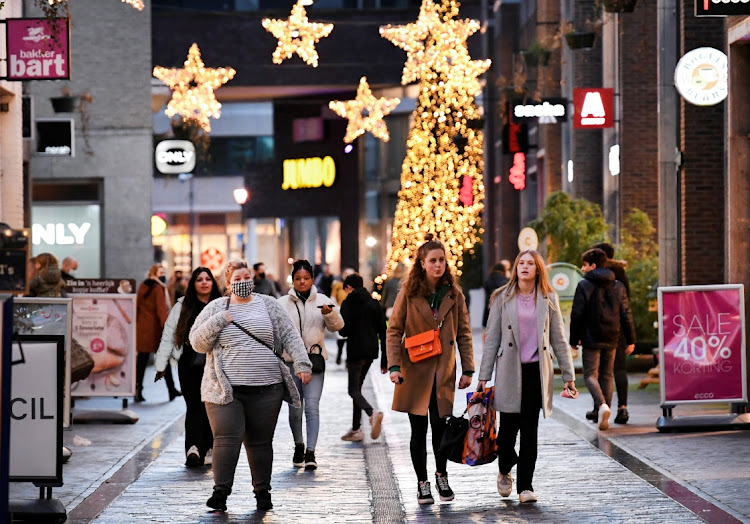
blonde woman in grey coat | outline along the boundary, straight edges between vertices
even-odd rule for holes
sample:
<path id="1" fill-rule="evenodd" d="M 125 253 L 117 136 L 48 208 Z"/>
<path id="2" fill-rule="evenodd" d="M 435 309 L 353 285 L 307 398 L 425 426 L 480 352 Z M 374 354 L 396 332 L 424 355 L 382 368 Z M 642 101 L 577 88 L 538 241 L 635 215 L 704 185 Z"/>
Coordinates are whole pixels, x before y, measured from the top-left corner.
<path id="1" fill-rule="evenodd" d="M 485 342 L 477 390 L 483 390 L 495 370 L 495 407 L 499 414 L 500 424 L 498 436 L 499 473 L 497 483 L 499 495 L 506 497 L 511 495 L 513 483 L 511 468 L 517 464 L 517 491 L 521 504 L 537 501 L 532 484 L 537 454 L 537 433 L 540 408 L 546 418 L 551 413 L 554 373 L 551 354 L 557 358 L 565 385 L 572 396 L 576 395 L 574 369 L 564 330 L 564 325 L 557 296 L 550 285 L 544 259 L 537 251 L 527 250 L 520 253 L 515 261 L 509 282 L 492 294 Z M 516 455 L 515 442 L 520 430 L 520 450 Z"/>

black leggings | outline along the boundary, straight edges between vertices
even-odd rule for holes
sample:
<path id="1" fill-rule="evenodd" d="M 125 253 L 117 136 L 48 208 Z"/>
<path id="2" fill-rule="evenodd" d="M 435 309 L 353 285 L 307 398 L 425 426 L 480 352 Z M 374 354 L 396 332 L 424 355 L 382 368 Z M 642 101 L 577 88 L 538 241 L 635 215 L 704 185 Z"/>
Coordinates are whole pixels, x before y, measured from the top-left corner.
<path id="1" fill-rule="evenodd" d="M 427 481 L 427 440 L 428 416 L 415 415 L 410 413 L 409 418 L 411 426 L 411 432 L 410 449 L 412 461 L 418 481 Z M 430 424 L 432 428 L 432 443 L 435 456 L 436 468 L 437 473 L 446 474 L 447 456 L 438 453 L 446 425 L 445 419 L 440 417 L 436 397 L 436 388 L 434 380 L 428 411 Z"/>

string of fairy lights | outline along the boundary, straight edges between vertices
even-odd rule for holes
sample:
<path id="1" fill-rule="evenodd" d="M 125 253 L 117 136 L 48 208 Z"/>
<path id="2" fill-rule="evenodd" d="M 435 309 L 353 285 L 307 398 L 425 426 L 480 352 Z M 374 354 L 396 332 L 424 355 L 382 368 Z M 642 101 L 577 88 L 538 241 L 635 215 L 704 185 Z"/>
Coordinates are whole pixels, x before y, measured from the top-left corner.
<path id="1" fill-rule="evenodd" d="M 453 0 L 423 0 L 417 21 L 405 25 L 380 27 L 380 35 L 407 52 L 402 77 L 402 85 L 420 81 L 418 101 L 407 141 L 407 153 L 402 165 L 401 188 L 394 220 L 388 266 L 393 271 L 399 262 L 409 263 L 428 231 L 434 234 L 446 244 L 448 260 L 459 276 L 462 272 L 464 252 L 471 253 L 483 234 L 481 223 L 484 189 L 482 182 L 483 150 L 482 115 L 474 100 L 484 86 L 479 77 L 490 67 L 490 60 L 472 60 L 465 41 L 480 28 L 479 21 L 459 18 L 459 3 Z M 233 68 L 208 69 L 202 63 L 198 46 L 193 44 L 183 69 L 154 68 L 154 75 L 163 81 L 174 91 L 165 114 L 197 121 L 206 132 L 210 131 L 210 118 L 219 118 L 220 106 L 213 91 L 234 77 Z M 302 1 L 298 0 L 287 19 L 262 19 L 262 26 L 278 40 L 271 61 L 280 64 L 297 54 L 307 65 L 318 68 L 319 58 L 315 45 L 333 32 L 334 24 L 309 21 Z M 349 144 L 367 131 L 385 142 L 390 139 L 384 119 L 401 101 L 397 98 L 375 98 L 365 77 L 361 77 L 355 99 L 346 101 L 330 101 L 329 108 L 349 121 L 344 141 Z"/>

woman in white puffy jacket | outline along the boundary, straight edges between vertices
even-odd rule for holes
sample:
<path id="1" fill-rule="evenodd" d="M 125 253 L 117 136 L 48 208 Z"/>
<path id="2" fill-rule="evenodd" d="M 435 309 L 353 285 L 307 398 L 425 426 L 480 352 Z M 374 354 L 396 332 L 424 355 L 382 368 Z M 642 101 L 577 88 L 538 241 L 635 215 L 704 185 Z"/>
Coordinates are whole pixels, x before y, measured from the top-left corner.
<path id="1" fill-rule="evenodd" d="M 289 421 L 295 443 L 293 462 L 294 466 L 312 470 L 317 468 L 315 453 L 319 429 L 319 404 L 324 382 L 324 370 L 316 370 L 315 359 L 323 363 L 329 358 L 325 345 L 325 329 L 334 332 L 339 330 L 345 325 L 338 308 L 330 298 L 318 293 L 313 283 L 313 268 L 307 260 L 297 260 L 293 265 L 292 273 L 293 285 L 288 294 L 277 299 L 300 332 L 313 365 L 312 379 L 305 386 L 295 375 L 295 379 L 302 401 L 302 408 L 289 407 Z M 302 430 L 302 420 L 303 410 L 306 420 L 307 448 L 305 448 Z M 284 351 L 283 357 L 292 370 L 292 357 Z M 320 353 L 321 357 L 310 356 Z"/>

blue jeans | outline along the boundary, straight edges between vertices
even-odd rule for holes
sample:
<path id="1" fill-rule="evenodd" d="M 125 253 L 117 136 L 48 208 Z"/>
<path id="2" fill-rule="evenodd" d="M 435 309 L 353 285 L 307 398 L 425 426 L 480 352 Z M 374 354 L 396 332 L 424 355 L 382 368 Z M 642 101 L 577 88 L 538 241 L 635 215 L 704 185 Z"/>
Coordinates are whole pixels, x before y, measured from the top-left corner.
<path id="1" fill-rule="evenodd" d="M 302 403 L 302 408 L 295 408 L 289 405 L 289 422 L 296 445 L 304 442 L 302 430 L 302 421 L 303 409 L 306 420 L 307 440 L 307 449 L 314 450 L 317 442 L 320 424 L 319 405 L 324 383 L 324 377 L 325 373 L 313 373 L 310 382 L 304 385 L 294 371 L 292 364 L 286 363 L 289 367 L 300 395 Z"/>

